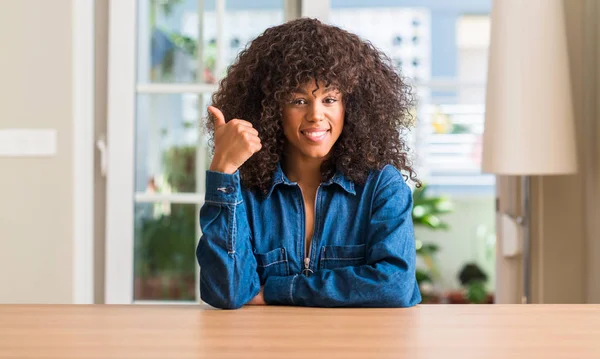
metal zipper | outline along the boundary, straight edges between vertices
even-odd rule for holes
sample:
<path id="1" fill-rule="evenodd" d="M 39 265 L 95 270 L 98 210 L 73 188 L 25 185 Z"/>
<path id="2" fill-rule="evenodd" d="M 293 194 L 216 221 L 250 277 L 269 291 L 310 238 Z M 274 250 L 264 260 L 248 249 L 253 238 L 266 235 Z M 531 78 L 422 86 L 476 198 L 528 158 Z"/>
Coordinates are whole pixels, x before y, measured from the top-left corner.
<path id="1" fill-rule="evenodd" d="M 321 186 L 319 185 L 316 192 L 314 208 L 313 234 L 311 238 L 311 243 L 309 247 L 308 257 L 306 254 L 306 242 L 305 238 L 306 232 L 306 216 L 304 202 L 304 195 L 302 190 L 300 186 L 297 186 L 300 190 L 302 197 L 303 219 L 304 217 L 303 227 L 303 231 L 302 242 L 303 240 L 304 268 L 302 273 L 309 277 L 311 273 L 314 273 L 314 271 L 310 269 L 310 264 L 313 244 L 315 236 L 316 231 L 317 219 L 317 207 L 318 197 L 319 191 Z"/>

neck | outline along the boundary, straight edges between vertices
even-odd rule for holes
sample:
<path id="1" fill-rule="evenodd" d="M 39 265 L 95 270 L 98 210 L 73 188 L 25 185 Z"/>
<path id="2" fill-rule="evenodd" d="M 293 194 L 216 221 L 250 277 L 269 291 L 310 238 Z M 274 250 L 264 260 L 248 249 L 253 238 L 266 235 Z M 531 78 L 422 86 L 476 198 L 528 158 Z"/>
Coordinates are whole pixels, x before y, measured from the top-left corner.
<path id="1" fill-rule="evenodd" d="M 288 154 L 285 159 L 283 169 L 286 175 L 291 181 L 296 182 L 303 188 L 308 189 L 315 189 L 321 184 L 321 166 L 323 162 L 323 159 L 304 158 Z"/>

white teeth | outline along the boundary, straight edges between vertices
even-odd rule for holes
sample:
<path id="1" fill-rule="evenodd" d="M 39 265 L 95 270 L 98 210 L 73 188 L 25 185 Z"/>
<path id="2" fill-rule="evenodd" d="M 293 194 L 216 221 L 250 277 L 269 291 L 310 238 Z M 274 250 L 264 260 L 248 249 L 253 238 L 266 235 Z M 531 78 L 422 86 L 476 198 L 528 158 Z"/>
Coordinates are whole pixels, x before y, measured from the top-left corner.
<path id="1" fill-rule="evenodd" d="M 306 135 L 312 137 L 319 137 L 325 134 L 328 131 L 320 131 L 318 132 L 305 132 Z"/>

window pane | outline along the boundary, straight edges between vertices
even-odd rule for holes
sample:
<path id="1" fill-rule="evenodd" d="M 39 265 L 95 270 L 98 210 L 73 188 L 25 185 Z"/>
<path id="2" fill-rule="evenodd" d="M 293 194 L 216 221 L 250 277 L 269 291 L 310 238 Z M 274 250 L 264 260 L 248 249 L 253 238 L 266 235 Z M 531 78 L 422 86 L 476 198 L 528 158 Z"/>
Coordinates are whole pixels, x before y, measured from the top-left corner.
<path id="1" fill-rule="evenodd" d="M 201 108 L 199 102 L 200 95 L 190 94 L 179 94 L 159 95 L 139 94 L 137 100 L 136 143 L 136 156 L 135 191 L 147 193 L 166 193 L 197 192 L 196 171 L 198 160 L 197 156 L 204 156 L 204 164 L 208 163 L 208 153 L 206 145 L 206 135 L 201 118 L 206 116 L 206 106 L 209 102 L 209 95 L 204 95 Z"/>
<path id="2" fill-rule="evenodd" d="M 259 2 L 227 1 L 222 25 L 224 42 L 222 53 L 222 63 L 217 63 L 217 16 L 215 0 L 204 0 L 204 9 L 198 9 L 198 0 L 139 0 L 138 37 L 138 83 L 183 83 L 200 82 L 215 83 L 218 77 L 222 76 L 228 64 L 232 63 L 238 53 L 252 39 L 269 27 L 283 22 L 283 0 L 264 0 Z M 201 69 L 204 80 L 199 79 L 198 43 L 200 19 L 202 20 L 202 62 Z"/>
<path id="3" fill-rule="evenodd" d="M 135 206 L 134 298 L 134 300 L 171 300 L 194 301 L 196 290 L 196 270 L 195 248 L 197 241 L 197 206 L 187 204 L 143 203 Z"/>
<path id="4" fill-rule="evenodd" d="M 378 48 L 387 54 L 403 75 L 417 81 L 427 81 L 431 76 L 431 49 L 430 12 L 427 8 L 395 7 L 340 7 L 331 9 L 331 23 L 354 33 L 371 42 Z"/>

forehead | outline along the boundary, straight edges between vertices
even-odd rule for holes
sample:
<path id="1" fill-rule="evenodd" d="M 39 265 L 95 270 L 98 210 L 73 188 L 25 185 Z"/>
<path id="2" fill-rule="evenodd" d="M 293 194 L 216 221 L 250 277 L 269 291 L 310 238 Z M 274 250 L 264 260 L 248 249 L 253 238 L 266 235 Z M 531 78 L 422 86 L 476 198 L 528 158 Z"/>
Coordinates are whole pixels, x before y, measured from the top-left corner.
<path id="1" fill-rule="evenodd" d="M 334 84 L 330 83 L 329 86 L 326 82 L 322 81 L 319 82 L 318 85 L 313 81 L 309 81 L 299 86 L 293 90 L 294 93 L 301 94 L 324 94 L 332 92 L 339 92 L 338 87 Z"/>

